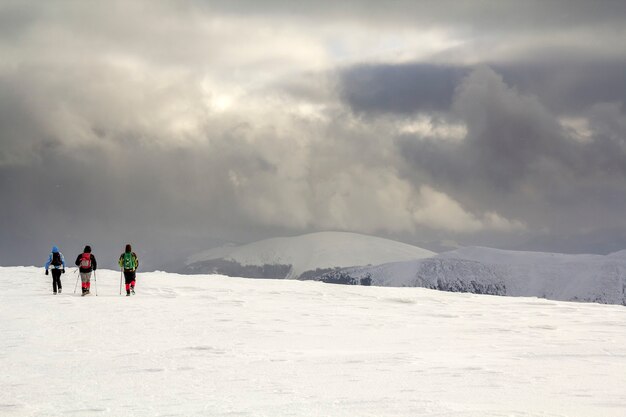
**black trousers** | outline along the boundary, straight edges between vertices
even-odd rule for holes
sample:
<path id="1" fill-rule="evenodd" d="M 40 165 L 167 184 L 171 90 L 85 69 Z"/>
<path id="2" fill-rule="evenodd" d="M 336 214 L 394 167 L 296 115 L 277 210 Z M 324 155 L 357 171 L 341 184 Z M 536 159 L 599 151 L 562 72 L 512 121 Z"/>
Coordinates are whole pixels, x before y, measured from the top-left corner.
<path id="1" fill-rule="evenodd" d="M 124 271 L 125 284 L 131 284 L 131 282 L 136 280 L 136 271 Z"/>
<path id="2" fill-rule="evenodd" d="M 61 290 L 62 289 L 61 278 L 60 280 L 61 274 L 61 269 L 51 269 L 53 284 L 53 292 L 57 293 L 57 290 Z"/>

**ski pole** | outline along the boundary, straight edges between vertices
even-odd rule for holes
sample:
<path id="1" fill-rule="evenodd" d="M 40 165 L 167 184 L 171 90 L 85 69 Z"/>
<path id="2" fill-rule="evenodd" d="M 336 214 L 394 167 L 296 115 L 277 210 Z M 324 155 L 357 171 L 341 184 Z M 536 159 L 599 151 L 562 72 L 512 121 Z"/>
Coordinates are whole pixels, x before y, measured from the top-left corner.
<path id="1" fill-rule="evenodd" d="M 93 273 L 94 271 L 94 277 L 95 291 L 95 295 L 98 296 L 97 289 L 97 281 L 96 272 L 94 269 Z"/>
<path id="2" fill-rule="evenodd" d="M 74 292 L 75 295 L 77 287 L 77 286 L 79 278 L 80 278 L 80 274 L 78 273 L 78 269 L 76 269 L 75 268 L 74 273 L 77 273 L 77 276 Z"/>
<path id="3" fill-rule="evenodd" d="M 120 278 L 120 293 L 119 293 L 121 296 L 122 292 L 122 285 L 123 275 L 123 271 L 121 268 L 120 273 L 121 273 Z"/>

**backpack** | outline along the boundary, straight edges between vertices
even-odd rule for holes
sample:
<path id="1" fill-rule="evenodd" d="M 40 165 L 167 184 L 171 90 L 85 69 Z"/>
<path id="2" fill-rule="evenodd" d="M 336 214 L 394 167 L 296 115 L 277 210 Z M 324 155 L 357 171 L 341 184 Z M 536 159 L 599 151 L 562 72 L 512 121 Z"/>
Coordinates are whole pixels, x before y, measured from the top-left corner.
<path id="1" fill-rule="evenodd" d="M 80 264 L 80 268 L 83 269 L 91 269 L 91 254 L 89 253 L 83 253 L 81 257 Z"/>
<path id="2" fill-rule="evenodd" d="M 134 270 L 136 266 L 135 264 L 135 260 L 133 254 L 134 253 L 129 253 L 125 252 L 123 256 L 123 263 L 124 269 L 129 270 Z"/>
<path id="3" fill-rule="evenodd" d="M 62 264 L 61 256 L 59 252 L 53 252 L 52 255 L 51 265 L 57 267 L 57 266 L 61 266 Z"/>

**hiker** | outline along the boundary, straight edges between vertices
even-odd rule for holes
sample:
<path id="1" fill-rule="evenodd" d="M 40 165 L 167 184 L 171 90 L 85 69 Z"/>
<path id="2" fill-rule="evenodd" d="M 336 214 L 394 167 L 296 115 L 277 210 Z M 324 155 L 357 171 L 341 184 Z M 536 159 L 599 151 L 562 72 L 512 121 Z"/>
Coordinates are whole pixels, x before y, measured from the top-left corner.
<path id="1" fill-rule="evenodd" d="M 91 252 L 91 248 L 88 244 L 84 249 L 83 253 L 79 254 L 77 258 L 75 263 L 79 268 L 80 275 L 81 281 L 82 293 L 82 297 L 90 293 L 90 280 L 92 271 L 96 271 L 97 267 L 97 262 L 94 256 Z"/>
<path id="2" fill-rule="evenodd" d="M 119 265 L 123 270 L 125 280 L 126 296 L 135 295 L 135 291 L 136 271 L 138 267 L 138 259 L 136 253 L 133 252 L 130 244 L 127 244 L 125 248 L 125 252 L 119 256 Z"/>
<path id="3" fill-rule="evenodd" d="M 49 267 L 52 267 L 53 290 L 53 294 L 62 293 L 62 285 L 60 280 L 61 274 L 65 274 L 65 260 L 63 254 L 59 250 L 57 246 L 53 246 L 50 254 L 48 260 L 45 265 L 45 275 L 49 275 Z"/>

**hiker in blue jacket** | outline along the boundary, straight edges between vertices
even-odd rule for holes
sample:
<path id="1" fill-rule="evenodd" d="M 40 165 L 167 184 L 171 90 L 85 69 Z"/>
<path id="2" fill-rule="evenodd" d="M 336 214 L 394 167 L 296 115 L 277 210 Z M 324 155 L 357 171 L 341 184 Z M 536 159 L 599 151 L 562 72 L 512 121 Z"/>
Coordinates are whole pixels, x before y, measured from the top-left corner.
<path id="1" fill-rule="evenodd" d="M 62 286 L 60 278 L 61 274 L 65 274 L 65 262 L 63 254 L 59 250 L 57 246 L 53 246 L 50 254 L 48 260 L 45 265 L 45 274 L 48 275 L 49 273 L 49 267 L 52 267 L 53 289 L 53 294 L 62 293 Z"/>

